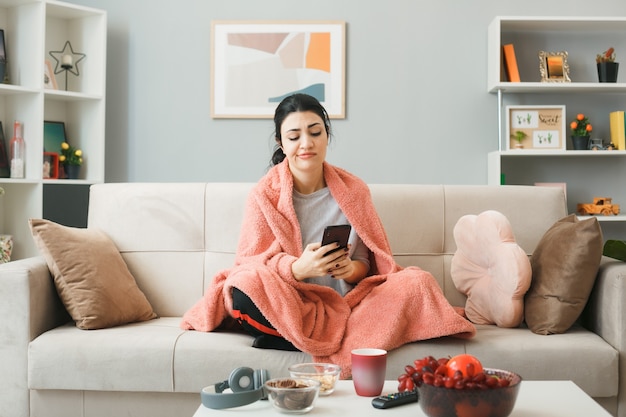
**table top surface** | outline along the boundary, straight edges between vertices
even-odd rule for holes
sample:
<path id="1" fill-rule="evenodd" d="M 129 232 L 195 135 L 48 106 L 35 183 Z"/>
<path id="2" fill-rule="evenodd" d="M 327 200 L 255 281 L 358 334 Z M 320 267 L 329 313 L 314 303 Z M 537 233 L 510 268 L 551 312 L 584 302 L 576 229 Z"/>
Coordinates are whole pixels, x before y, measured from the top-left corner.
<path id="1" fill-rule="evenodd" d="M 609 413 L 571 381 L 523 381 L 515 407 L 509 417 L 612 417 Z M 305 415 L 315 415 L 338 416 L 357 415 L 361 417 L 391 417 L 397 415 L 407 415 L 408 410 L 415 416 L 426 417 L 418 404 L 409 404 L 385 410 L 376 409 L 371 404 L 372 398 L 356 396 L 352 381 L 348 380 L 337 381 L 336 389 L 331 395 L 318 398 L 314 409 Z M 258 416 L 276 416 L 282 414 L 273 408 L 269 401 L 258 401 L 254 403 L 240 407 L 223 410 L 213 410 L 200 405 L 193 417 L 228 416 L 244 415 L 248 413 Z M 397 381 L 386 381 L 383 394 L 389 394 L 397 391 Z"/>

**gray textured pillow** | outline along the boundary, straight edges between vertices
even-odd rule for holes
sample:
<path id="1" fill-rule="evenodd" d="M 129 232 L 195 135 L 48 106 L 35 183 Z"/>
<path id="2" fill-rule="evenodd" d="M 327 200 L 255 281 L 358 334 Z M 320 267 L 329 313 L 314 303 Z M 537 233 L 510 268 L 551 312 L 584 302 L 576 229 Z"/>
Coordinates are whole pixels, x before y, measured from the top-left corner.
<path id="1" fill-rule="evenodd" d="M 531 257 L 532 279 L 530 288 L 525 297 L 525 320 L 529 328 L 537 334 L 556 334 L 566 332 L 577 320 L 586 304 L 594 284 L 603 252 L 603 236 L 596 217 L 579 221 L 576 215 L 572 214 L 556 222 L 541 239 Z"/>

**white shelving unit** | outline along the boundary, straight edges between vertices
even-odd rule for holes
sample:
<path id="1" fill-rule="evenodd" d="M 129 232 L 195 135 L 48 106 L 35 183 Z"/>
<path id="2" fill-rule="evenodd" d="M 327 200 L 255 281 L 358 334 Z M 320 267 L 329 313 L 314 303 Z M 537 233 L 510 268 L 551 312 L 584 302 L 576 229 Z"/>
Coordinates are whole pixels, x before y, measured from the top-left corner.
<path id="1" fill-rule="evenodd" d="M 593 196 L 603 196 L 612 197 L 614 203 L 621 203 L 622 212 L 626 213 L 626 189 L 620 180 L 626 180 L 626 151 L 575 151 L 505 150 L 509 139 L 505 132 L 505 105 L 565 105 L 567 114 L 566 128 L 569 134 L 569 122 L 579 112 L 589 115 L 596 133 L 606 140 L 610 139 L 610 133 L 608 116 L 611 111 L 626 109 L 626 83 L 620 81 L 626 78 L 626 17 L 506 17 L 498 16 L 492 21 L 488 29 L 488 92 L 497 95 L 499 132 L 497 150 L 488 154 L 488 184 L 499 185 L 504 174 L 506 184 L 532 185 L 536 182 L 562 182 L 567 183 L 568 210 L 575 213 L 577 203 L 592 201 Z M 549 52 L 567 51 L 571 82 L 541 82 L 538 53 L 543 50 Z M 618 61 L 623 57 L 624 63 L 616 83 L 598 83 L 595 56 L 612 46 L 616 49 Z M 501 46 L 508 43 L 514 44 L 521 82 L 502 82 L 501 65 Z M 616 216 L 596 216 L 603 224 L 603 230 L 616 224 L 626 225 L 626 214 Z"/>
<path id="2" fill-rule="evenodd" d="M 3 126 L 7 149 L 12 133 L 13 120 L 21 120 L 24 125 L 24 137 L 26 144 L 26 179 L 0 178 L 0 185 L 7 191 L 0 199 L 0 232 L 14 236 L 14 249 L 12 259 L 18 259 L 38 254 L 28 227 L 28 218 L 42 218 L 47 203 L 44 198 L 44 187 L 85 185 L 104 182 L 106 45 L 107 16 L 105 11 L 51 0 L 0 0 L 0 26 L 5 33 L 9 78 L 9 84 L 0 84 L 0 120 Z M 79 180 L 43 179 L 43 120 L 64 121 L 68 140 L 74 146 L 83 150 L 84 160 Z M 80 76 L 69 74 L 66 87 L 64 74 L 56 74 L 58 90 L 44 89 L 44 70 L 45 60 L 51 60 L 54 69 L 55 62 L 48 52 L 62 50 L 66 41 L 70 41 L 74 51 L 86 54 L 85 58 L 78 64 Z"/>

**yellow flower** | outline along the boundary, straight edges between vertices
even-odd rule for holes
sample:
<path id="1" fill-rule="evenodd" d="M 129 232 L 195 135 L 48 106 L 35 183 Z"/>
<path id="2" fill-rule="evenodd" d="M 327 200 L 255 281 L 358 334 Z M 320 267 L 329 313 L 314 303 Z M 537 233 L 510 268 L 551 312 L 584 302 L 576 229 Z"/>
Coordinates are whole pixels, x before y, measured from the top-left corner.
<path id="1" fill-rule="evenodd" d="M 78 166 L 82 165 L 83 161 L 82 154 L 83 156 L 82 150 L 77 149 L 70 145 L 66 142 L 61 143 L 61 152 L 59 156 L 59 162 L 65 165 L 71 165 Z"/>

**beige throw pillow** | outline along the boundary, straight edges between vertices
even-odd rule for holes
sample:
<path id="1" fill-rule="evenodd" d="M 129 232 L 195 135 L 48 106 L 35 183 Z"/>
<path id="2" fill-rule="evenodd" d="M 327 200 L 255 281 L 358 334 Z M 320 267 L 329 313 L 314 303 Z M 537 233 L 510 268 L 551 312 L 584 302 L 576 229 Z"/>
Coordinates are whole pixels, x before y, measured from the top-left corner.
<path id="1" fill-rule="evenodd" d="M 101 230 L 66 227 L 47 220 L 39 219 L 31 219 L 29 223 L 34 240 L 52 273 L 57 291 L 65 307 L 79 328 L 84 329 L 100 329 L 128 323 L 153 319 L 156 315 L 144 294 L 137 286 L 134 278 L 129 271 L 116 246 L 108 236 Z"/>
<path id="2" fill-rule="evenodd" d="M 564 333 L 576 322 L 586 304 L 593 287 L 602 256 L 603 238 L 600 226 L 596 218 L 579 221 L 576 215 L 572 214 L 556 222 L 542 237 L 531 257 L 532 275 L 531 286 L 525 298 L 525 319 L 528 326 L 533 332 L 542 335 Z"/>

